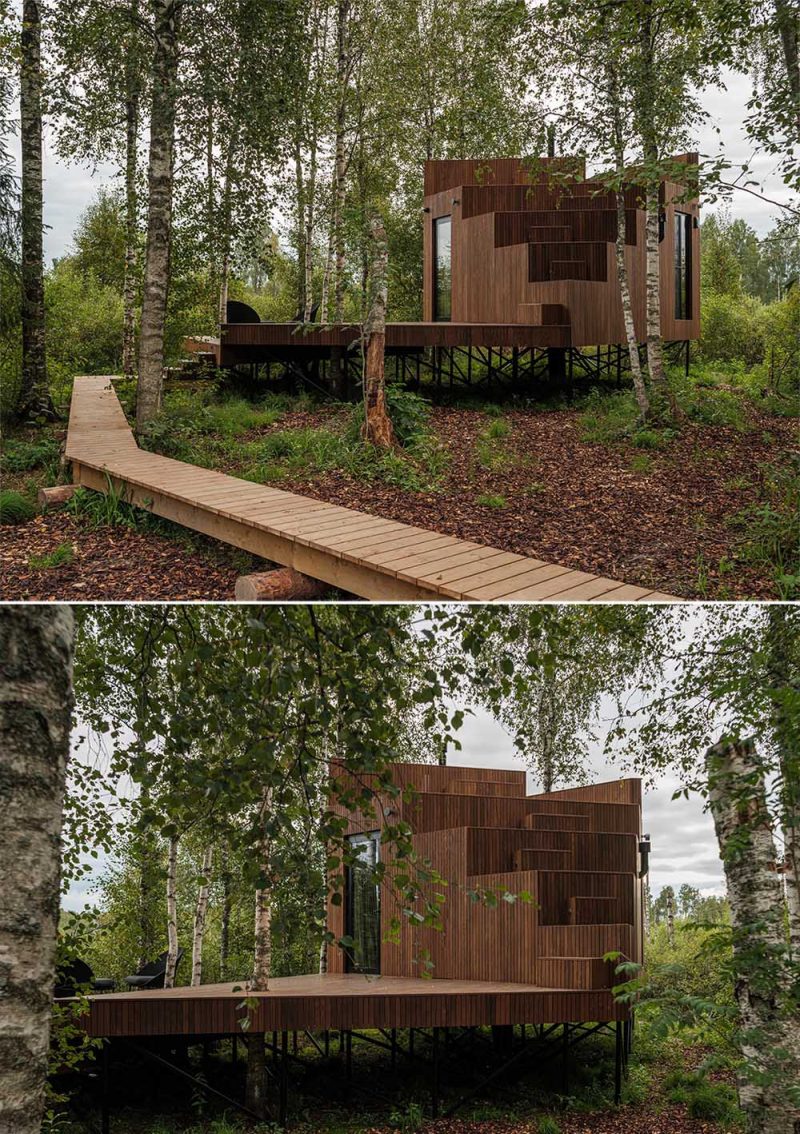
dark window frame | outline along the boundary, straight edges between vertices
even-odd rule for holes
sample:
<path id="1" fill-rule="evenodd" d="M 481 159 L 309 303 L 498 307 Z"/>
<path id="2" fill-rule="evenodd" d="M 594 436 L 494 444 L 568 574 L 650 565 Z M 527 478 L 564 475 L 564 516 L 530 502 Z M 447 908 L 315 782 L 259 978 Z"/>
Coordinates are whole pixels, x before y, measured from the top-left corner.
<path id="1" fill-rule="evenodd" d="M 452 214 L 447 214 L 433 219 L 433 317 L 434 321 L 450 322 L 452 317 Z M 440 314 L 440 301 L 442 297 L 440 282 L 440 248 L 439 231 L 446 221 L 448 236 L 448 262 L 449 274 L 447 290 L 447 314 Z"/>
<path id="2" fill-rule="evenodd" d="M 676 209 L 674 214 L 673 231 L 673 268 L 674 316 L 676 320 L 690 320 L 692 316 L 692 243 L 693 221 L 692 214 L 683 212 Z"/>
<path id="3" fill-rule="evenodd" d="M 345 950 L 345 971 L 371 975 L 380 975 L 381 957 L 381 913 L 380 886 L 375 882 L 375 907 L 376 919 L 374 947 L 374 958 L 368 959 L 367 965 L 361 962 L 356 953 L 357 946 L 352 946 Z M 351 863 L 345 867 L 345 935 L 357 941 L 357 928 L 355 924 L 355 897 L 354 874 L 359 868 Z M 346 837 L 349 847 L 374 845 L 374 865 L 380 863 L 380 831 L 372 831 Z"/>

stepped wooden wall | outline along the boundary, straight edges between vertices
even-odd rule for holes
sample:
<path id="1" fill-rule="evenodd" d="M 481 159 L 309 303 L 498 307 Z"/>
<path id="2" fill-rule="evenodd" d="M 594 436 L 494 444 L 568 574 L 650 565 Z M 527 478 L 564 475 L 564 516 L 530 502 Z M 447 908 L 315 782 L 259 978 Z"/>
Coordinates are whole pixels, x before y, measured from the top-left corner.
<path id="1" fill-rule="evenodd" d="M 641 960 L 642 884 L 638 877 L 641 824 L 641 789 L 639 780 L 627 780 L 542 795 L 525 796 L 525 773 L 425 765 L 394 765 L 391 778 L 398 787 L 417 789 L 410 799 L 380 793 L 370 814 L 347 812 L 349 834 L 380 829 L 385 822 L 408 821 L 414 832 L 414 847 L 421 859 L 429 860 L 445 884 L 427 886 L 427 892 L 445 894 L 441 929 L 412 929 L 389 884 L 383 887 L 381 903 L 382 935 L 387 938 L 394 918 L 400 921 L 399 941 L 382 944 L 381 975 L 521 982 L 551 988 L 594 990 L 609 988 L 614 981 L 612 965 L 602 960 L 605 953 L 618 950 L 631 960 Z M 329 905 L 329 927 L 338 937 L 345 932 L 343 906 Z M 476 895 L 503 891 L 517 896 L 515 901 L 474 900 Z M 329 971 L 342 973 L 345 959 L 339 950 L 330 950 Z"/>
<path id="2" fill-rule="evenodd" d="M 577 347 L 625 342 L 615 260 L 616 210 L 614 195 L 592 196 L 592 181 L 569 182 L 557 186 L 543 174 L 532 180 L 517 158 L 479 161 L 426 162 L 425 179 L 423 320 L 434 319 L 433 225 L 436 218 L 451 215 L 452 323 L 504 323 L 563 329 L 562 339 Z M 685 187 L 666 181 L 662 184 L 662 200 L 666 221 L 660 249 L 662 305 L 661 330 L 666 341 L 698 339 L 700 316 L 699 268 L 700 264 L 699 228 L 692 228 L 691 259 L 691 319 L 674 318 L 674 214 L 677 209 L 699 219 L 698 200 L 680 202 Z M 641 191 L 633 186 L 626 188 L 626 256 L 637 335 L 642 343 L 645 339 L 645 218 Z M 565 159 L 551 159 L 563 177 Z"/>

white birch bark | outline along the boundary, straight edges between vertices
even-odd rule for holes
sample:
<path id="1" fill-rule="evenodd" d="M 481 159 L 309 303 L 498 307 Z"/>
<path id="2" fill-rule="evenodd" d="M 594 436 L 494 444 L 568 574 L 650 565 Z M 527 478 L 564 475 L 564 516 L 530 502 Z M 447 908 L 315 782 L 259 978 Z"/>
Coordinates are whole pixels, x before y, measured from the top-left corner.
<path id="1" fill-rule="evenodd" d="M 674 914 L 674 893 L 671 887 L 668 887 L 666 894 L 666 911 L 667 937 L 670 947 L 674 949 L 675 943 Z"/>
<path id="2" fill-rule="evenodd" d="M 268 883 L 256 891 L 255 910 L 255 929 L 253 973 L 248 985 L 248 993 L 268 991 L 271 960 L 271 929 L 272 893 L 269 881 L 272 872 L 271 851 L 271 839 L 263 828 L 272 808 L 272 788 L 268 787 L 264 790 L 260 804 L 258 821 L 262 832 L 257 844 L 257 852 L 260 872 Z M 266 1103 L 266 1071 L 263 1033 L 250 1033 L 247 1038 L 248 1052 L 246 1086 L 246 1104 L 255 1114 L 263 1115 Z"/>
<path id="3" fill-rule="evenodd" d="M 22 358 L 22 380 L 17 401 L 17 413 L 22 419 L 55 418 L 49 391 L 46 364 L 43 242 L 42 119 L 41 12 L 39 0 L 23 0 L 20 63 L 21 222 Z"/>
<path id="4" fill-rule="evenodd" d="M 126 134 L 125 171 L 125 259 L 123 289 L 123 329 L 122 356 L 123 374 L 126 379 L 134 380 L 136 372 L 136 300 L 138 269 L 138 205 L 137 196 L 139 109 L 139 83 L 138 60 L 136 48 L 138 36 L 139 5 L 138 0 L 131 0 L 130 15 L 132 31 L 127 49 L 125 71 L 125 112 Z"/>
<path id="5" fill-rule="evenodd" d="M 163 383 L 164 333 L 169 282 L 172 224 L 174 147 L 177 90 L 179 34 L 182 0 L 154 0 L 155 18 L 155 48 L 152 69 L 152 102 L 150 120 L 150 144 L 148 168 L 148 219 L 138 365 L 137 404 L 137 430 L 156 417 L 160 409 Z"/>
<path id="6" fill-rule="evenodd" d="M 166 887 L 168 946 L 164 988 L 174 988 L 179 946 L 177 918 L 177 872 L 179 840 L 177 836 L 172 836 L 169 841 Z"/>
<path id="7" fill-rule="evenodd" d="M 211 876 L 213 860 L 213 847 L 209 846 L 205 853 L 202 868 L 202 876 L 197 898 L 193 929 L 192 967 L 191 982 L 192 987 L 202 985 L 202 963 L 204 934 L 208 907 Z"/>
<path id="8" fill-rule="evenodd" d="M 68 606 L 7 605 L 0 607 L 0 876 L 3 885 L 0 894 L 0 1134 L 40 1134 L 48 1058 L 59 906 L 62 811 L 69 746 L 72 691 L 73 614 Z"/>
<path id="9" fill-rule="evenodd" d="M 739 1044 L 746 1065 L 739 1083 L 739 1102 L 746 1114 L 750 1134 L 792 1134 L 800 1128 L 800 1107 L 787 1096 L 786 1086 L 800 1082 L 800 1022 L 791 997 L 793 978 L 784 926 L 784 912 L 771 819 L 767 808 L 763 769 L 751 741 L 721 742 L 707 750 L 706 763 L 710 805 L 726 877 L 734 944 L 735 993 L 739 1014 Z"/>

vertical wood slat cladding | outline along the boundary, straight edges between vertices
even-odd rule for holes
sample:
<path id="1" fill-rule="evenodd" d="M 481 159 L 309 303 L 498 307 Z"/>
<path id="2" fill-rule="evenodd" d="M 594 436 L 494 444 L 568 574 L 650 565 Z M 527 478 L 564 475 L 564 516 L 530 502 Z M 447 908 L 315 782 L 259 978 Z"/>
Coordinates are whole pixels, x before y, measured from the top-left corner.
<path id="1" fill-rule="evenodd" d="M 560 345 L 591 346 L 626 342 L 615 263 L 616 203 L 614 194 L 598 193 L 595 182 L 556 184 L 543 174 L 530 183 L 519 162 L 506 158 L 489 162 L 426 162 L 423 249 L 424 271 L 423 308 L 425 320 L 433 320 L 433 223 L 438 217 L 451 215 L 452 324 L 519 324 L 549 332 L 553 345 Z M 683 201 L 685 187 L 665 181 L 661 189 L 666 230 L 660 246 L 661 332 L 666 340 L 689 340 L 699 338 L 700 321 L 698 200 Z M 626 223 L 626 257 L 636 332 L 641 342 L 645 340 L 645 255 L 643 193 L 636 185 L 625 187 Z M 674 318 L 674 216 L 676 209 L 692 217 L 691 256 L 691 319 Z M 565 323 L 539 322 L 536 304 L 563 307 Z M 696 161 L 696 155 L 685 155 L 686 161 Z"/>
<path id="2" fill-rule="evenodd" d="M 548 973 L 560 987 L 583 989 L 608 987 L 608 966 L 600 962 L 604 954 L 615 949 L 636 960 L 642 956 L 639 930 L 641 887 L 638 878 L 638 840 L 641 830 L 640 784 L 623 781 L 531 797 L 524 796 L 524 782 L 505 784 L 519 793 L 518 798 L 468 795 L 460 790 L 476 770 L 454 769 L 450 786 L 449 768 L 438 768 L 426 777 L 427 766 L 396 765 L 392 771 L 392 781 L 419 789 L 411 803 L 394 801 L 391 805 L 414 830 L 413 845 L 419 860 L 430 862 L 446 882 L 425 886 L 425 895 L 445 894 L 440 929 L 415 927 L 388 883 L 382 890 L 382 932 L 386 940 L 393 920 L 400 922 L 398 942 L 384 941 L 381 964 L 383 974 L 401 977 L 430 974 L 439 979 L 506 980 L 542 983 Z M 347 815 L 353 832 L 374 827 L 372 816 Z M 495 889 L 507 892 L 496 901 L 486 900 Z M 341 924 L 341 914 L 332 914 L 330 926 Z M 519 898 L 525 891 L 533 895 L 530 903 Z"/>

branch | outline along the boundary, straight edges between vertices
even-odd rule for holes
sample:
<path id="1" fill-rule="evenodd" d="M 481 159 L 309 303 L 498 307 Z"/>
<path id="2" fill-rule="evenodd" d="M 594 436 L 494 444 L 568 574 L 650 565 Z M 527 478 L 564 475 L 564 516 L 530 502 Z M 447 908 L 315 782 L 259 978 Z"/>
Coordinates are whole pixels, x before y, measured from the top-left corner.
<path id="1" fill-rule="evenodd" d="M 760 193 L 749 188 L 732 183 L 727 183 L 719 180 L 718 184 L 725 188 L 739 190 L 750 194 L 761 200 L 791 213 L 796 216 L 800 217 L 800 210 L 767 197 Z"/>

